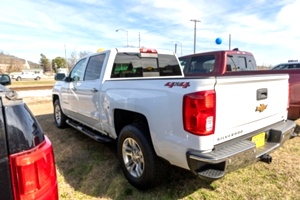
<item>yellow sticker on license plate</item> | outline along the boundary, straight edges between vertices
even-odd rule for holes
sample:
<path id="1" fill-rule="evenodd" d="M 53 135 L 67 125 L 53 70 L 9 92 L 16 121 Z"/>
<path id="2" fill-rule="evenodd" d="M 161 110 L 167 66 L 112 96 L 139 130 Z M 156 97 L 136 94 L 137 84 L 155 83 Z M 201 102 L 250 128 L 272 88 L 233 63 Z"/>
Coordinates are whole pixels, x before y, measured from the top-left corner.
<path id="1" fill-rule="evenodd" d="M 265 143 L 265 132 L 263 132 L 259 134 L 253 137 L 252 136 L 252 140 L 250 140 L 256 144 L 256 148 L 263 146 Z"/>

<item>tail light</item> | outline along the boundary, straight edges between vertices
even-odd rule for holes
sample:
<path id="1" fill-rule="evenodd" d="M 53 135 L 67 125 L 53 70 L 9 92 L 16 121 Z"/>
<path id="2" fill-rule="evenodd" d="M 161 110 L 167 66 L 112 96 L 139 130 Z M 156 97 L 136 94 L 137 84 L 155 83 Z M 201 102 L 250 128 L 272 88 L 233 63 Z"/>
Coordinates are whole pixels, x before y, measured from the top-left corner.
<path id="1" fill-rule="evenodd" d="M 56 171 L 53 151 L 51 143 L 49 139 L 45 135 L 45 141 L 35 148 L 29 151 L 23 152 L 16 154 L 10 156 L 10 163 L 11 173 L 14 191 L 14 199 L 19 200 L 30 200 L 37 199 L 50 200 L 54 200 L 58 199 L 58 191 L 57 184 Z"/>
<path id="2" fill-rule="evenodd" d="M 209 91 L 204 91 L 188 94 L 184 96 L 183 103 L 183 119 L 184 129 L 190 133 L 202 136 L 210 135 L 214 133 L 215 125 L 216 100 L 216 94 L 214 90 L 207 90 Z"/>

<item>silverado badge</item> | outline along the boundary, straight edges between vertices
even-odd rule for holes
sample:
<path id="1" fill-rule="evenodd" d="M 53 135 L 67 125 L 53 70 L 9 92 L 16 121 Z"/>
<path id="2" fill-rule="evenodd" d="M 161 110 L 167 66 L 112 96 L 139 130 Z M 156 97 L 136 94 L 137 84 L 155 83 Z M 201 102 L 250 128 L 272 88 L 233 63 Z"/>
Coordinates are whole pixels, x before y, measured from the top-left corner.
<path id="1" fill-rule="evenodd" d="M 262 112 L 267 108 L 267 105 L 264 104 L 260 104 L 260 106 L 257 106 L 255 112 L 257 111 Z"/>

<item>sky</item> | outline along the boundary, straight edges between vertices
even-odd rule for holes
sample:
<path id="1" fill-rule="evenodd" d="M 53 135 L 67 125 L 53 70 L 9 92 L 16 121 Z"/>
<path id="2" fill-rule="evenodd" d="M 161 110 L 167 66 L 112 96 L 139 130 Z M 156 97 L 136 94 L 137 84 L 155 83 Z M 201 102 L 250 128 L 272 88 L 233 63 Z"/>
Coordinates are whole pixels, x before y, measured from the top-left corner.
<path id="1" fill-rule="evenodd" d="M 69 58 L 72 52 L 78 54 L 83 51 L 94 53 L 100 48 L 108 49 L 127 46 L 152 48 L 170 50 L 176 52 L 178 56 L 201 52 L 238 48 L 243 51 L 248 51 L 254 54 L 258 65 L 271 66 L 290 60 L 300 60 L 300 36 L 299 32 L 300 6 L 300 0 L 254 0 L 250 1 L 238 0 L 216 0 L 212 1 L 196 0 L 69 0 L 41 0 L 37 1 L 27 0 L 0 0 L 1 13 L 0 18 L 0 52 L 8 54 L 34 62 L 39 63 L 42 54 L 51 59 L 58 57 Z M 217 38 L 222 40 L 221 44 L 216 43 Z"/>

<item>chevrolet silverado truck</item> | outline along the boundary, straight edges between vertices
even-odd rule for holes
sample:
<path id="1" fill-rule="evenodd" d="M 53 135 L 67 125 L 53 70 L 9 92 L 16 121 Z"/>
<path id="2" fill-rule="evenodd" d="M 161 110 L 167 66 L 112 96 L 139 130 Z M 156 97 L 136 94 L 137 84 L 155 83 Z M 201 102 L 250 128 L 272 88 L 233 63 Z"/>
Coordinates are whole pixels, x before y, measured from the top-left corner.
<path id="1" fill-rule="evenodd" d="M 20 74 L 12 74 L 12 77 L 10 78 L 17 80 L 15 81 L 20 81 L 25 79 L 28 80 L 28 79 L 39 80 L 43 77 L 43 70 L 37 69 L 35 70 L 23 70 L 25 71 L 18 73 Z"/>
<path id="2" fill-rule="evenodd" d="M 294 120 L 300 118 L 300 68 L 286 69 L 287 68 L 281 69 L 279 66 L 273 70 L 258 70 L 255 59 L 252 53 L 244 51 L 240 51 L 237 49 L 233 50 L 229 50 L 205 52 L 196 54 L 186 55 L 179 58 L 180 62 L 184 69 L 185 76 L 189 76 L 193 77 L 198 76 L 237 76 L 244 75 L 275 74 L 289 74 L 290 94 L 289 106 L 288 111 L 288 119 Z M 202 71 L 198 71 L 201 67 Z"/>
<path id="3" fill-rule="evenodd" d="M 58 188 L 56 174 L 56 169 L 52 145 L 50 141 L 43 131 L 40 125 L 23 100 L 19 98 L 17 93 L 4 86 L 10 84 L 11 80 L 9 75 L 1 74 L 0 77 L 0 144 L 0 181 L 1 185 L 0 190 L 0 200 L 58 200 Z"/>
<path id="4" fill-rule="evenodd" d="M 79 60 L 66 77 L 56 83 L 53 88 L 54 121 L 58 128 L 73 127 L 97 141 L 102 142 L 117 141 L 117 149 L 119 162 L 124 175 L 132 185 L 140 189 L 147 189 L 153 187 L 162 180 L 163 167 L 167 163 L 192 171 L 201 178 L 212 180 L 219 179 L 227 173 L 261 160 L 270 163 L 272 159 L 269 153 L 282 145 L 293 133 L 296 122 L 287 120 L 288 98 L 289 90 L 288 75 L 222 76 L 198 77 L 184 77 L 179 61 L 175 54 L 164 50 L 129 48 L 116 48 L 89 55 Z"/>

